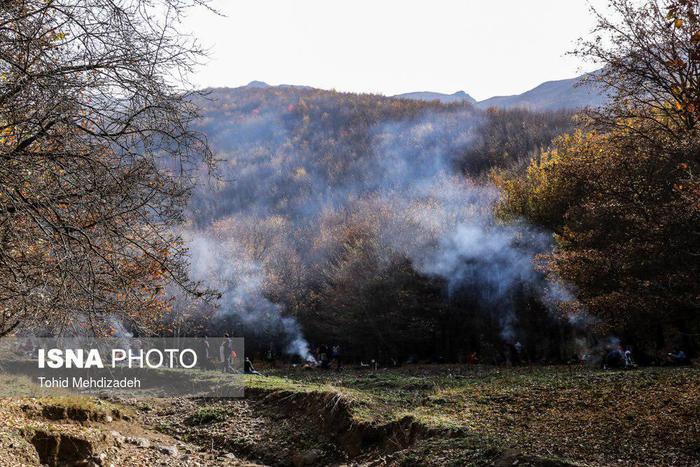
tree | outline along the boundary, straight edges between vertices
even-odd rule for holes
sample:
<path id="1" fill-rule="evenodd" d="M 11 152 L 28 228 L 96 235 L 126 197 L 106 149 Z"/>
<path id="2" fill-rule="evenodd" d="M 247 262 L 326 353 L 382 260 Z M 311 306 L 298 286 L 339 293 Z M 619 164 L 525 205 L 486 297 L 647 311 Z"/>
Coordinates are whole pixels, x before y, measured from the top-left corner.
<path id="1" fill-rule="evenodd" d="M 620 19 L 618 23 L 599 16 L 598 39 L 584 43 L 578 53 L 603 63 L 604 68 L 592 77 L 612 91 L 609 105 L 587 113 L 587 131 L 560 138 L 552 149 L 532 161 L 526 173 L 498 180 L 506 193 L 500 208 L 505 217 L 522 216 L 555 231 L 557 247 L 548 260 L 553 272 L 578 286 L 581 299 L 608 330 L 652 353 L 674 344 L 690 348 L 698 344 L 692 340 L 700 330 L 700 290 L 697 279 L 700 272 L 700 187 L 696 175 L 700 167 L 700 140 L 698 133 L 698 98 L 700 94 L 700 30 L 698 2 L 684 1 L 651 1 L 640 6 L 628 0 L 614 0 L 612 4 Z"/>
<path id="2" fill-rule="evenodd" d="M 583 40 L 574 54 L 605 66 L 596 73 L 588 75 L 589 79 L 611 91 L 611 101 L 603 110 L 589 113 L 594 122 L 604 128 L 623 127 L 652 144 L 655 135 L 661 133 L 687 144 L 689 136 L 697 144 L 698 119 L 700 115 L 700 4 L 694 0 L 648 0 L 642 4 L 629 0 L 611 0 L 610 5 L 612 11 L 609 19 L 593 9 L 598 21 L 593 40 Z"/>
<path id="3" fill-rule="evenodd" d="M 24 325 L 59 332 L 81 327 L 102 334 L 113 318 L 146 330 L 164 307 L 163 290 L 172 281 L 191 293 L 208 297 L 210 293 L 187 279 L 185 252 L 171 228 L 181 221 L 181 211 L 190 189 L 190 171 L 195 160 L 213 161 L 204 137 L 189 127 L 197 113 L 190 101 L 185 78 L 201 52 L 191 39 L 178 33 L 177 24 L 185 9 L 205 0 L 9 0 L 0 3 L 0 245 L 0 336 Z"/>

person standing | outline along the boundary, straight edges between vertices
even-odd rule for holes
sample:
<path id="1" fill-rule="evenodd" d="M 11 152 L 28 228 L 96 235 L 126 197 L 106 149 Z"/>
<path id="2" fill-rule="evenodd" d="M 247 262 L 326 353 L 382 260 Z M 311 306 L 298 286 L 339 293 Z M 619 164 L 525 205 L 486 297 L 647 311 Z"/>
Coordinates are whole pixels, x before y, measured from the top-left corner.
<path id="1" fill-rule="evenodd" d="M 220 348 L 219 356 L 222 364 L 222 371 L 226 373 L 230 370 L 231 346 L 231 341 L 228 333 L 225 333 Z"/>
<path id="2" fill-rule="evenodd" d="M 201 357 L 203 365 L 201 366 L 205 369 L 211 369 L 211 365 L 210 344 L 207 335 L 204 335 L 201 346 Z"/>
<path id="3" fill-rule="evenodd" d="M 336 364 L 336 371 L 340 371 L 341 365 L 341 349 L 340 345 L 337 344 L 332 347 L 331 354 L 331 361 L 334 361 Z"/>
<path id="4" fill-rule="evenodd" d="M 322 369 L 327 369 L 330 367 L 330 363 L 328 347 L 327 345 L 323 344 L 320 348 L 320 365 Z"/>

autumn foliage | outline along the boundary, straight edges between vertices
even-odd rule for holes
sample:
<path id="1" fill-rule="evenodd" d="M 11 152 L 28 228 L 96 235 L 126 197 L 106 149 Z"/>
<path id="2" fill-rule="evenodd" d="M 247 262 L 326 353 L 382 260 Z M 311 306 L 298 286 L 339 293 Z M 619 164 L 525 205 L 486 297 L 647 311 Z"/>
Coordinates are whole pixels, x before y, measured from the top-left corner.
<path id="1" fill-rule="evenodd" d="M 649 2 L 639 7 L 628 1 L 615 1 L 614 6 L 625 18 L 615 24 L 601 17 L 598 32 L 614 37 L 613 45 L 607 48 L 598 41 L 583 44 L 580 53 L 600 61 L 606 66 L 597 76 L 600 84 L 612 87 L 613 97 L 609 107 L 588 114 L 584 130 L 559 138 L 552 149 L 533 159 L 525 173 L 514 177 L 497 178 L 505 194 L 500 210 L 504 217 L 522 216 L 555 231 L 557 247 L 549 258 L 552 271 L 576 285 L 582 299 L 593 314 L 600 318 L 600 326 L 649 352 L 661 351 L 672 347 L 697 348 L 697 337 L 700 332 L 700 260 L 700 186 L 697 176 L 700 166 L 700 137 L 698 121 L 698 97 L 700 93 L 700 6 L 694 1 Z"/>
<path id="2" fill-rule="evenodd" d="M 211 161 L 205 142 L 188 126 L 194 115 L 183 89 L 176 88 L 167 76 L 177 70 L 185 73 L 198 50 L 175 36 L 173 19 L 180 15 L 189 2 L 113 2 L 107 1 L 19 0 L 0 4 L 0 336 L 15 331 L 68 334 L 75 333 L 109 334 L 122 324 L 147 331 L 167 307 L 164 292 L 165 284 L 176 282 L 192 293 L 203 293 L 184 275 L 184 252 L 171 227 L 181 220 L 180 213 L 189 188 L 187 173 L 188 160 Z M 157 7 L 169 12 L 164 22 L 145 21 L 148 9 Z"/>

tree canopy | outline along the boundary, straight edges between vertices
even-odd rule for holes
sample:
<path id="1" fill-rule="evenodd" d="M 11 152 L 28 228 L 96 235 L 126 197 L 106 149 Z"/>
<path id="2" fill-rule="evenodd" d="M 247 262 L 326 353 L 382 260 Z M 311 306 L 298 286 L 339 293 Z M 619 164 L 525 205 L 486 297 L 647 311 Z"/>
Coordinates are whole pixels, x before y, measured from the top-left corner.
<path id="1" fill-rule="evenodd" d="M 192 293 L 204 293 L 186 278 L 184 252 L 171 227 L 182 219 L 180 214 L 189 189 L 188 173 L 193 160 L 212 161 L 205 139 L 189 126 L 196 114 L 187 97 L 186 84 L 183 80 L 201 53 L 195 43 L 177 32 L 177 24 L 184 10 L 200 0 L 12 0 L 0 4 L 0 228 L 0 336 L 24 324 L 48 332 L 69 332 L 78 330 L 107 333 L 114 318 L 147 327 L 163 305 L 163 286 L 173 280 Z"/>
<path id="2" fill-rule="evenodd" d="M 558 139 L 552 149 L 533 159 L 525 173 L 499 179 L 505 194 L 500 213 L 506 217 L 523 216 L 556 232 L 557 247 L 549 259 L 553 271 L 576 285 L 585 304 L 600 320 L 602 327 L 651 352 L 678 346 L 696 349 L 700 323 L 700 291 L 697 279 L 700 273 L 700 186 L 696 175 L 700 169 L 700 144 L 698 119 L 700 88 L 700 6 L 695 1 L 651 1 L 640 4 L 626 0 L 611 2 L 618 15 L 618 22 L 599 16 L 598 39 L 583 43 L 577 53 L 598 61 L 605 67 L 593 77 L 612 91 L 609 106 L 587 113 L 586 129 Z"/>

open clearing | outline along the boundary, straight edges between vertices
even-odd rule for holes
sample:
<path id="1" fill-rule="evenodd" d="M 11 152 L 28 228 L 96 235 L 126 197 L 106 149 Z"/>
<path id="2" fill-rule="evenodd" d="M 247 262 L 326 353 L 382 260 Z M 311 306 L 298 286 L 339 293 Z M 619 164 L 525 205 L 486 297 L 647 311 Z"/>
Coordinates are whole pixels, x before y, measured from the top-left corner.
<path id="1" fill-rule="evenodd" d="M 7 399 L 0 411 L 1 465 L 39 465 L 40 460 L 51 465 L 185 465 L 244 465 L 248 463 L 294 466 L 340 464 L 381 465 L 700 465 L 700 368 L 648 368 L 631 371 L 607 371 L 564 367 L 506 368 L 430 365 L 388 370 L 344 370 L 340 372 L 298 369 L 270 370 L 267 377 L 248 376 L 245 399 L 163 399 L 104 401 L 78 397 L 55 399 Z M 68 446 L 80 446 L 83 458 L 64 459 Z"/>
<path id="2" fill-rule="evenodd" d="M 581 368 L 553 367 L 517 368 L 513 369 L 454 366 L 415 366 L 393 371 L 325 373 L 302 371 L 271 378 L 253 377 L 248 382 L 248 388 L 278 388 L 293 391 L 321 391 L 341 394 L 348 402 L 353 418 L 359 423 L 385 424 L 409 418 L 424 429 L 422 440 L 394 453 L 392 458 L 439 463 L 456 462 L 459 456 L 470 462 L 490 462 L 494 453 L 514 450 L 522 454 L 596 465 L 664 465 L 700 465 L 700 370 L 693 368 L 648 368 L 631 371 L 605 371 Z M 474 448 L 482 457 L 475 457 Z M 439 432 L 450 436 L 436 436 Z"/>

